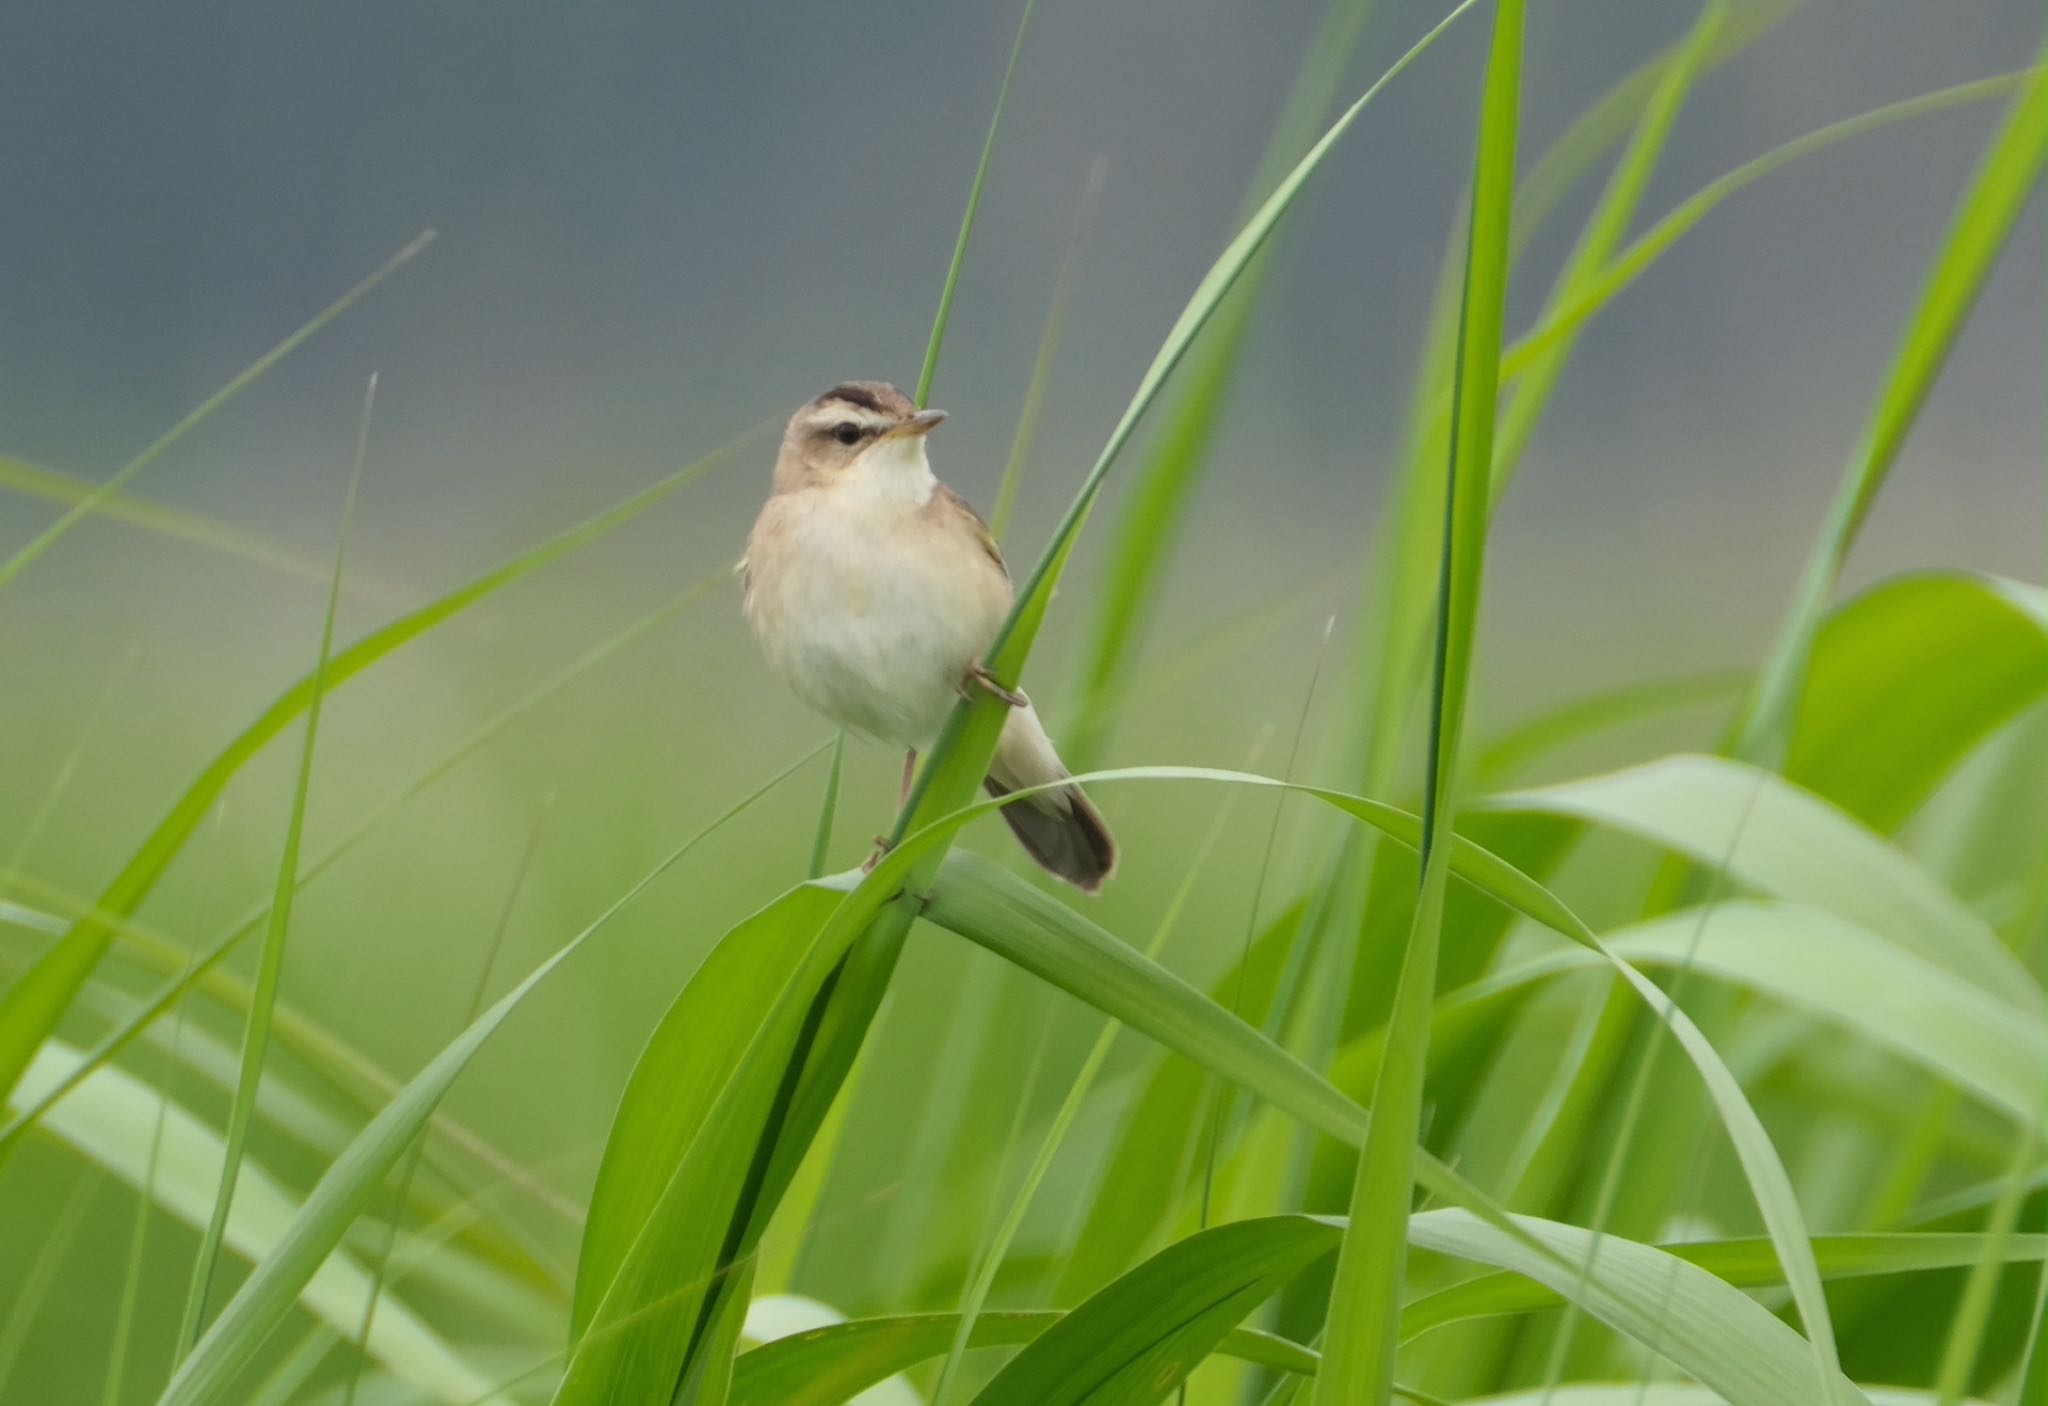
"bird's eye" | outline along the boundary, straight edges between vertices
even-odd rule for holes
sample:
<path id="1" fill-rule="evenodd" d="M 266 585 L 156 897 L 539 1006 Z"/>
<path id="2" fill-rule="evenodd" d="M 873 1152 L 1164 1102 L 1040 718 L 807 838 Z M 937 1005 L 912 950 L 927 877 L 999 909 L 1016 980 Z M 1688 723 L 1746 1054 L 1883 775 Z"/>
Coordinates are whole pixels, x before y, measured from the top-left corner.
<path id="1" fill-rule="evenodd" d="M 862 428 L 852 422 L 839 422 L 832 431 L 833 437 L 842 445 L 851 446 L 860 442 L 863 436 Z"/>

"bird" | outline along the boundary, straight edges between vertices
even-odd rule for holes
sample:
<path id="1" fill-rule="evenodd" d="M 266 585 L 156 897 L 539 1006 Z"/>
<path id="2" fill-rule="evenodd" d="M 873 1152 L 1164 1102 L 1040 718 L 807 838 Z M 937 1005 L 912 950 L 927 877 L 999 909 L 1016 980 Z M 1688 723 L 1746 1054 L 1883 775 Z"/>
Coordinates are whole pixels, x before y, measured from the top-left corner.
<path id="1" fill-rule="evenodd" d="M 1009 706 L 984 785 L 994 798 L 1041 784 L 1051 788 L 1001 807 L 1001 814 L 1028 854 L 1049 873 L 1094 894 L 1117 867 L 1118 848 L 1099 810 L 1071 779 L 1029 698 L 1002 684 L 986 667 L 986 654 L 1012 605 L 1014 589 L 998 545 L 985 522 L 961 496 L 936 478 L 929 462 L 926 437 L 947 418 L 884 381 L 846 381 L 796 409 L 782 438 L 768 498 L 753 526 L 740 565 L 744 615 L 770 666 L 808 706 L 854 734 L 905 749 L 899 806 L 907 797 L 917 758 L 938 736 L 956 699 L 981 689 Z"/>

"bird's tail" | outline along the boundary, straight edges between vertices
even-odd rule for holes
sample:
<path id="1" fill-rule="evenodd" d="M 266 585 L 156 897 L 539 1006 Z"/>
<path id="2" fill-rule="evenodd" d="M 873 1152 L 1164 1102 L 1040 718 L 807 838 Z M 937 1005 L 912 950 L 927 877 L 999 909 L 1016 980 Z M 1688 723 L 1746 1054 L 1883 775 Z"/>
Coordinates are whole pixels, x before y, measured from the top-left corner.
<path id="1" fill-rule="evenodd" d="M 1001 808 L 1001 814 L 1025 849 L 1045 870 L 1085 891 L 1095 893 L 1116 868 L 1117 848 L 1104 820 L 1078 785 L 1067 785 L 1018 800 Z M 1027 704 L 1010 710 L 985 785 L 990 795 L 999 798 L 1021 789 L 1066 780 L 1070 775 L 1059 759 L 1034 709 Z"/>

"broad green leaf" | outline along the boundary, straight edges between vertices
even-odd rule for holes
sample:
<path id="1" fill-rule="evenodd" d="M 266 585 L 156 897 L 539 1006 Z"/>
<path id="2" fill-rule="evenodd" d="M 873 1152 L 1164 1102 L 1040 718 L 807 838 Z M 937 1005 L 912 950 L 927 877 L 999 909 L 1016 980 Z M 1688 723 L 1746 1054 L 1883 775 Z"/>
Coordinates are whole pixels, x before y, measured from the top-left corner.
<path id="1" fill-rule="evenodd" d="M 1626 831 L 1704 864 L 1719 866 L 1745 887 L 1828 910 L 2031 1013 L 2045 1008 L 2040 987 L 1984 923 L 1910 856 L 1823 801 L 1774 776 L 1736 761 L 1708 756 L 1676 756 L 1602 776 L 1489 798 L 1481 804 L 1493 809 L 1566 815 Z"/>
<path id="2" fill-rule="evenodd" d="M 1543 1246 L 1543 1253 L 1460 1210 L 1426 1211 L 1411 1217 L 1409 1233 L 1414 1245 L 1463 1259 L 1506 1269 L 1544 1285 L 1615 1330 L 1648 1345 L 1721 1395 L 1730 1406 L 1777 1406 L 1816 1400 L 1812 1345 L 1747 1295 L 1706 1271 L 1654 1247 L 1531 1216 L 1515 1216 L 1516 1227 Z M 1865 1404 L 1869 1398 L 1837 1371 L 1826 1388 L 1836 1400 Z M 1560 1271 L 1560 1257 L 1571 1263 Z"/>
<path id="3" fill-rule="evenodd" d="M 1847 602 L 1829 617 L 1815 639 L 1783 774 L 1790 782 L 1820 795 L 1878 832 L 1895 832 L 1977 744 L 2048 691 L 2048 591 L 1998 577 L 1941 572 L 1912 574 L 1885 581 Z"/>
<path id="4" fill-rule="evenodd" d="M 747 1043 L 841 896 L 807 884 L 732 928 L 709 953 L 652 1033 L 637 1060 L 620 1101 L 594 1187 L 579 1260 L 570 1332 L 573 1340 L 588 1331 L 598 1307 L 668 1187 L 670 1179 L 742 1059 Z"/>
<path id="5" fill-rule="evenodd" d="M 1613 955 L 1644 967 L 1681 965 L 1825 1018 L 1962 1087 L 2024 1126 L 2040 1106 L 2048 1060 L 2048 1027 L 1943 970 L 1827 912 L 1795 904 L 1725 901 L 1708 908 L 1688 909 L 1607 933 L 1604 942 Z M 1528 985 L 1602 964 L 1595 952 L 1565 949 L 1502 969 L 1439 1000 L 1439 1025 L 1488 1021 Z M 1346 1065 L 1378 1059 L 1379 1039 L 1373 1036 L 1345 1053 Z"/>
<path id="6" fill-rule="evenodd" d="M 1524 14 L 1520 0 L 1499 0 L 1481 105 L 1452 407 L 1425 783 L 1420 885 L 1372 1101 L 1374 1112 L 1349 1200 L 1350 1226 L 1338 1257 L 1326 1331 L 1329 1348 L 1314 1391 L 1318 1402 L 1385 1405 L 1391 1401 L 1399 1307 L 1405 1289 L 1406 1233 L 1422 1110 L 1460 759 L 1492 497 L 1491 478 L 1518 134 Z"/>
<path id="7" fill-rule="evenodd" d="M 267 1335 L 287 1317 L 296 1298 L 426 1124 L 436 1106 L 481 1047 L 523 1001 L 645 889 L 709 835 L 824 749 L 822 745 L 790 765 L 675 849 L 594 920 L 524 978 L 438 1052 L 367 1125 L 325 1172 L 273 1247 L 177 1369 L 159 1401 L 159 1406 L 192 1406 L 218 1402 L 258 1354 Z M 343 1331 L 353 1331 L 360 1319 L 359 1304 Z"/>
<path id="8" fill-rule="evenodd" d="M 1975 1261 L 1989 1237 L 1974 1233 L 1868 1233 L 1816 1236 L 1813 1241 L 1816 1260 L 1828 1281 L 1963 1267 Z M 1533 1312 L 1561 1304 L 1561 1296 L 1536 1280 L 1505 1272 L 1470 1279 L 1411 1301 L 1403 1311 L 1401 1335 L 1404 1343 L 1442 1326 L 1478 1317 Z M 1739 1288 L 1777 1286 L 1784 1280 L 1768 1239 L 1745 1239 L 1668 1244 L 1659 1248 Z M 2048 1235 L 2021 1235 L 2007 1241 L 2010 1262 L 2039 1262 L 2048 1257 Z"/>
<path id="9" fill-rule="evenodd" d="M 209 762 L 85 915 L 27 971 L 0 992 L 0 1091 L 11 1089 L 37 1046 L 52 1031 L 113 940 L 116 922 L 134 914 L 241 768 L 305 711 L 315 693 L 311 673 L 296 681 Z M 744 437 L 674 472 L 620 504 L 560 534 L 364 636 L 328 660 L 324 688 L 331 691 L 405 645 L 525 577 L 612 531 L 719 464 L 744 442 Z"/>
<path id="10" fill-rule="evenodd" d="M 1006 1365 L 974 1399 L 977 1406 L 1136 1406 L 1159 1400 L 1216 1348 L 1226 1334 L 1278 1287 L 1336 1248 L 1339 1236 L 1332 1225 L 1308 1217 L 1291 1216 L 1230 1223 L 1182 1239 L 1117 1280 L 1051 1326 Z"/>
<path id="11" fill-rule="evenodd" d="M 961 1315 L 938 1313 L 862 1319 L 781 1337 L 741 1355 L 736 1364 L 729 1406 L 837 1406 L 879 1381 L 945 1354 L 957 1330 Z M 1216 1353 L 1284 1372 L 1313 1373 L 1320 1358 L 1312 1350 L 1267 1333 L 1235 1327 L 1217 1343 Z M 970 1345 L 973 1349 L 1028 1344 L 1066 1316 L 1058 1310 L 987 1311 L 975 1318 Z"/>
<path id="12" fill-rule="evenodd" d="M 163 1210 L 196 1231 L 205 1228 L 223 1167 L 224 1146 L 219 1133 L 178 1102 L 164 1103 L 164 1094 L 121 1069 L 105 1066 L 82 1079 L 72 1097 L 52 1109 L 43 1126 L 106 1172 L 150 1195 Z M 489 1393 L 490 1381 L 436 1334 L 409 1304 L 387 1293 L 368 1345 L 369 1354 L 436 1401 L 466 1403 Z M 223 1232 L 223 1245 L 244 1260 L 259 1262 L 279 1244 L 301 1208 L 268 1169 L 253 1161 L 245 1166 L 239 1192 Z M 339 1333 L 352 1333 L 359 1322 L 372 1278 L 354 1256 L 339 1249 L 320 1262 L 293 1290 L 297 1305 Z M 42 1047 L 14 1096 L 28 1099 L 70 1073 L 82 1061 L 81 1051 L 54 1040 Z M 151 1147 L 160 1114 L 163 1138 L 151 1169 Z"/>
<path id="13" fill-rule="evenodd" d="M 1683 912 L 1607 934 L 1608 945 L 1619 955 L 1648 966 L 1688 965 L 1695 971 L 1740 984 L 1833 1021 L 1952 1081 L 2011 1116 L 2023 1128 L 2036 1121 L 2048 1086 L 2048 1029 L 2039 1013 L 2026 1014 L 1966 982 L 1831 915 L 1793 906 L 1724 902 L 1705 913 Z"/>

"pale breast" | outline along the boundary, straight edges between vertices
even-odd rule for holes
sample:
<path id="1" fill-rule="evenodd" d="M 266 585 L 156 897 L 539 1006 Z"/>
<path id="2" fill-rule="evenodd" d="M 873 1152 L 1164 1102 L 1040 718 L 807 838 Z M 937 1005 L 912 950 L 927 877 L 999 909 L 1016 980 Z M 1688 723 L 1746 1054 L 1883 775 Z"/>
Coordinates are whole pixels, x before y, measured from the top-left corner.
<path id="1" fill-rule="evenodd" d="M 748 545 L 746 614 L 771 664 L 807 704 L 852 730 L 898 746 L 925 748 L 943 724 L 965 670 L 982 657 L 1009 605 L 1010 583 L 972 534 L 953 530 L 919 510 L 878 511 L 870 505 L 837 501 L 830 492 L 807 490 L 772 498 Z"/>

